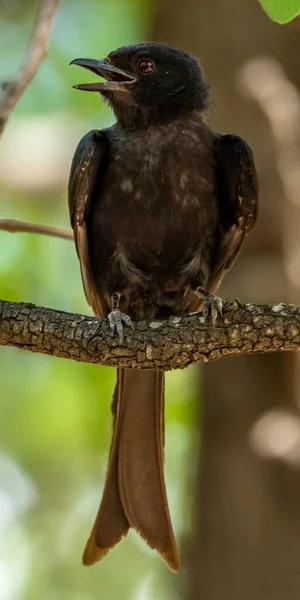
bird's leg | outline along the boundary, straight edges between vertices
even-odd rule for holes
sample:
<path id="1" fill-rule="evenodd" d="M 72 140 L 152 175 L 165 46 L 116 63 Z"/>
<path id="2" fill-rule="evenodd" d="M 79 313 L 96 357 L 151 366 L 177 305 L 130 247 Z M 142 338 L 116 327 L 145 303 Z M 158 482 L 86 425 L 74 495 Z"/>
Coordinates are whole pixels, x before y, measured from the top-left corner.
<path id="1" fill-rule="evenodd" d="M 133 324 L 130 317 L 125 313 L 121 312 L 119 308 L 120 299 L 121 295 L 118 293 L 114 293 L 111 297 L 111 311 L 108 316 L 109 321 L 111 330 L 113 335 L 118 334 L 119 338 L 119 342 L 122 343 L 123 341 L 123 323 L 133 328 Z"/>
<path id="2" fill-rule="evenodd" d="M 211 316 L 212 325 L 215 326 L 218 316 L 222 317 L 223 311 L 223 305 L 222 298 L 218 296 L 211 294 L 202 288 L 197 288 L 197 293 L 203 297 L 203 311 L 202 311 L 205 321 Z"/>

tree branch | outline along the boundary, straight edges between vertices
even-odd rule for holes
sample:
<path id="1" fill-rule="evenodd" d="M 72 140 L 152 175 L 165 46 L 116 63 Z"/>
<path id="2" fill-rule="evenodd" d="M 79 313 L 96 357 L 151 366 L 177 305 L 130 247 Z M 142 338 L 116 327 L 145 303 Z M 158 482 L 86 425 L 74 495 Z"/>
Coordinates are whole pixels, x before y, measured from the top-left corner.
<path id="1" fill-rule="evenodd" d="M 41 63 L 47 54 L 48 46 L 48 41 L 50 34 L 51 27 L 56 10 L 60 0 L 42 0 L 33 30 L 28 49 L 22 64 L 14 78 L 2 84 L 3 92 L 0 102 L 0 136 L 12 111 L 26 88 L 36 73 Z"/>
<path id="2" fill-rule="evenodd" d="M 71 240 L 73 240 L 73 232 L 70 230 L 57 227 L 39 224 L 11 219 L 0 219 L 0 230 L 8 231 L 12 233 L 21 232 L 34 233 L 46 235 Z"/>
<path id="3" fill-rule="evenodd" d="M 300 307 L 285 304 L 265 305 L 241 304 L 237 301 L 224 300 L 224 314 L 215 327 L 205 325 L 203 317 L 199 314 L 192 314 L 181 317 L 173 317 L 165 321 L 137 322 L 134 330 L 125 328 L 124 342 L 121 347 L 115 338 L 112 338 L 107 320 L 103 320 L 93 317 L 62 312 L 29 304 L 0 301 L 0 345 L 7 345 L 22 349 L 95 364 L 133 368 L 154 368 L 166 370 L 184 368 L 191 364 L 239 354 L 249 354 L 259 352 L 290 351 L 300 351 Z"/>

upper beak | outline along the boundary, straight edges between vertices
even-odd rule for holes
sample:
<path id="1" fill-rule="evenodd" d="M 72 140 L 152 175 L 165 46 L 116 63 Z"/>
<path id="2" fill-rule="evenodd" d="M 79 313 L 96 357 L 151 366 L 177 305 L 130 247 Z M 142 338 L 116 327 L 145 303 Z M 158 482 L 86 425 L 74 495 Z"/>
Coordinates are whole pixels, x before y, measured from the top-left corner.
<path id="1" fill-rule="evenodd" d="M 96 60 L 98 59 L 77 58 L 71 61 L 70 65 L 74 64 L 90 70 L 100 76 L 106 79 L 106 81 L 82 84 L 74 85 L 73 87 L 80 90 L 101 92 L 107 90 L 117 90 L 124 89 L 124 85 L 127 86 L 135 81 L 134 77 L 110 64 L 107 59 Z"/>

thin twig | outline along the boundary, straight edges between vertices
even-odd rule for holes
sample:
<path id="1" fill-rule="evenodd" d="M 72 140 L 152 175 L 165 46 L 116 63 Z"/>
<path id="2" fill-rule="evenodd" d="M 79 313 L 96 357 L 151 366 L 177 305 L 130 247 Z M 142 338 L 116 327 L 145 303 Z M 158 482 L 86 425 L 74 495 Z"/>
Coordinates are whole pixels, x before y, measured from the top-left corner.
<path id="1" fill-rule="evenodd" d="M 73 234 L 71 230 L 61 228 L 57 227 L 38 224 L 27 222 L 11 219 L 0 219 L 0 230 L 8 231 L 12 233 L 21 232 L 25 232 L 39 234 L 62 238 L 64 239 L 73 240 Z"/>
<path id="2" fill-rule="evenodd" d="M 219 318 L 215 327 L 205 321 L 201 313 L 188 315 L 181 317 L 172 317 L 164 321 L 139 322 L 134 324 L 134 329 L 124 326 L 124 340 L 121 346 L 116 338 L 111 335 L 108 319 L 101 320 L 95 317 L 72 314 L 28 304 L 0 301 L 0 345 L 14 346 L 20 349 L 91 363 L 129 368 L 158 369 L 167 370 L 184 368 L 191 364 L 229 356 L 261 352 L 300 351 L 300 307 L 284 304 L 268 305 L 242 304 L 237 301 L 223 300 L 223 318 Z"/>
<path id="3" fill-rule="evenodd" d="M 0 136 L 12 111 L 28 85 L 36 73 L 48 50 L 48 43 L 51 27 L 55 13 L 60 0 L 42 0 L 35 23 L 27 52 L 21 66 L 13 79 L 7 81 L 2 84 L 3 92 L 0 102 Z"/>

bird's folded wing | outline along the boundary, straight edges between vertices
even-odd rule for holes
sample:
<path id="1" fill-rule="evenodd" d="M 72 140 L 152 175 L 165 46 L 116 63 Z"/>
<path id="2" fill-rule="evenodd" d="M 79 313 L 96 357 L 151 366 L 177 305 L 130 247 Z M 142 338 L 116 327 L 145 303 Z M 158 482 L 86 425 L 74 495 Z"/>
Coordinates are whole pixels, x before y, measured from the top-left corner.
<path id="1" fill-rule="evenodd" d="M 101 168 L 101 164 L 103 160 L 107 146 L 107 142 L 103 133 L 97 130 L 92 130 L 82 138 L 78 145 L 73 158 L 69 180 L 68 194 L 69 198 L 69 209 L 71 222 L 74 232 L 74 236 L 77 252 L 79 258 L 82 280 L 87 301 L 92 308 L 95 315 L 104 318 L 108 315 L 108 308 L 104 300 L 96 289 L 93 279 L 90 265 L 87 232 L 86 227 L 86 220 L 87 210 L 92 199 L 93 193 Z"/>
<path id="2" fill-rule="evenodd" d="M 256 221 L 258 209 L 258 180 L 254 162 L 253 154 L 250 147 L 243 139 L 236 135 L 215 135 L 215 145 L 217 185 L 218 193 L 220 225 L 218 241 L 215 251 L 209 280 L 206 288 L 209 293 L 214 294 L 217 290 L 226 272 L 231 268 L 239 254 L 245 237 L 252 229 Z M 192 292 L 190 304 L 190 310 L 194 311 L 201 310 L 203 299 Z"/>

